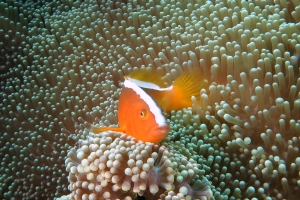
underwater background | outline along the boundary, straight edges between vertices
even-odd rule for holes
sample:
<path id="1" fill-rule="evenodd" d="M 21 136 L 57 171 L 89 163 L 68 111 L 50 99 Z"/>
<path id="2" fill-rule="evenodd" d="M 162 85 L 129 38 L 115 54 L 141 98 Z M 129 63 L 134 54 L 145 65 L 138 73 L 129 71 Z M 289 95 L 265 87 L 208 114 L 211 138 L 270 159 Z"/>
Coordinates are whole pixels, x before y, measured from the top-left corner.
<path id="1" fill-rule="evenodd" d="M 178 0 L 79 1 L 18 1 L 0 1 L 0 122 L 0 199 L 51 199 L 72 193 L 75 199 L 88 199 L 99 198 L 95 191 L 108 200 L 113 194 L 125 199 L 124 194 L 134 199 L 138 193 L 146 199 L 196 199 L 201 197 L 208 199 L 297 199 L 300 194 L 300 93 L 299 62 L 300 48 L 300 0 L 226 0 Z M 191 108 L 168 112 L 167 117 L 171 130 L 161 146 L 145 145 L 124 136 L 110 133 L 89 136 L 90 124 L 108 126 L 117 124 L 117 106 L 123 78 L 137 68 L 158 69 L 166 73 L 165 78 L 169 84 L 185 71 L 199 67 L 211 85 L 199 91 L 200 103 L 194 99 Z M 93 169 L 98 149 L 112 153 L 123 153 L 123 168 L 141 169 L 141 163 L 137 160 L 150 159 L 160 181 L 152 186 L 140 182 L 133 176 L 120 183 L 109 174 L 103 175 L 107 184 L 97 188 L 98 183 L 94 175 L 98 168 L 90 174 L 78 165 Z M 102 166 L 112 173 L 113 161 L 118 159 L 107 156 Z M 132 186 L 123 187 L 119 184 L 132 182 Z M 142 177 L 142 170 L 133 174 Z M 202 193 L 211 190 L 211 195 Z M 132 175 L 128 171 L 127 178 Z"/>

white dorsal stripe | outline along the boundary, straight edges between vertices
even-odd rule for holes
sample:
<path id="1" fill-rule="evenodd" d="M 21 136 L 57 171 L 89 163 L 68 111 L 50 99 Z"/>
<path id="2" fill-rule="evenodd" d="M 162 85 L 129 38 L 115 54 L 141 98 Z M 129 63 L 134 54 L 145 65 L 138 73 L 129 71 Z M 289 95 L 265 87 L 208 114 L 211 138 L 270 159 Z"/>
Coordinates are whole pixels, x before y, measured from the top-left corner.
<path id="1" fill-rule="evenodd" d="M 153 83 L 143 81 L 135 79 L 129 77 L 125 78 L 127 79 L 134 83 L 139 87 L 143 88 L 156 90 L 161 91 L 172 90 L 173 88 L 173 86 L 172 85 L 168 87 L 164 88 L 162 88 L 157 85 Z"/>
<path id="2" fill-rule="evenodd" d="M 161 127 L 164 126 L 168 125 L 167 124 L 165 117 L 162 114 L 162 113 L 160 109 L 152 98 L 145 92 L 133 82 L 125 78 L 124 85 L 126 88 L 130 88 L 134 90 L 141 98 L 141 99 L 147 103 L 149 107 L 151 112 L 154 114 L 156 123 Z"/>

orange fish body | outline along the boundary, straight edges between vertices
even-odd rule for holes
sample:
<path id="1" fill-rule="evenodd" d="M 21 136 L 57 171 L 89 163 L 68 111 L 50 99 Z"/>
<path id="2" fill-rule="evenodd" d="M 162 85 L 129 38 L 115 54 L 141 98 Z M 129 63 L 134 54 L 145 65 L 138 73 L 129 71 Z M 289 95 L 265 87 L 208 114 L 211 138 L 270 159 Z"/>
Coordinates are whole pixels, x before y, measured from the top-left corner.
<path id="1" fill-rule="evenodd" d="M 172 85 L 168 87 L 164 85 L 160 76 L 159 72 L 155 71 L 151 73 L 144 69 L 140 69 L 130 74 L 126 77 L 144 90 L 148 94 L 152 97 L 157 104 L 161 107 L 163 111 L 168 112 L 172 110 L 179 110 L 188 107 L 192 107 L 192 102 L 191 97 L 195 96 L 198 101 L 200 101 L 200 90 L 203 88 L 208 89 L 208 82 L 198 70 L 187 71 L 183 73 L 174 81 Z"/>
<path id="2" fill-rule="evenodd" d="M 151 142 L 157 144 L 163 140 L 167 135 L 170 130 L 161 110 L 162 109 L 166 112 L 173 110 L 178 110 L 192 106 L 191 96 L 195 96 L 198 101 L 200 100 L 200 88 L 208 88 L 208 83 L 206 79 L 204 79 L 199 70 L 188 71 L 183 73 L 175 80 L 171 86 L 166 85 L 161 72 L 158 71 L 150 72 L 145 69 L 141 69 L 131 73 L 127 76 L 125 76 L 124 87 L 121 91 L 118 108 L 118 112 L 119 128 L 107 127 L 92 127 L 92 132 L 99 133 L 109 130 L 120 132 L 124 132 L 126 134 L 144 142 Z"/>
<path id="3" fill-rule="evenodd" d="M 109 130 L 120 132 L 124 132 L 126 134 L 144 142 L 151 142 L 157 144 L 163 140 L 167 135 L 169 131 L 169 127 L 160 109 L 150 96 L 135 84 L 128 80 L 125 80 L 124 87 L 121 92 L 119 102 L 118 108 L 118 112 L 119 128 L 101 127 L 92 127 L 93 132 L 97 133 Z"/>

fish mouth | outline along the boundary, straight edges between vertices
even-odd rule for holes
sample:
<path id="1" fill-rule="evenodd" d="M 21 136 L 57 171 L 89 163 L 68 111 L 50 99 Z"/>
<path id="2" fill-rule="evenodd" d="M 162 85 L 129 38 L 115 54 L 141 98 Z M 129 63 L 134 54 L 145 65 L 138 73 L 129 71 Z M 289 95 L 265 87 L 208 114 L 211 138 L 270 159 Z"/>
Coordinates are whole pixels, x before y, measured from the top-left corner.
<path id="1" fill-rule="evenodd" d="M 152 131 L 155 132 L 162 134 L 168 134 L 170 129 L 168 125 L 164 125 L 166 126 L 154 127 L 153 126 Z"/>
<path id="2" fill-rule="evenodd" d="M 165 126 L 155 126 L 151 127 L 147 133 L 148 134 L 144 137 L 147 137 L 147 141 L 152 143 L 157 144 L 161 142 L 168 134 L 170 129 L 168 125 L 163 125 Z"/>

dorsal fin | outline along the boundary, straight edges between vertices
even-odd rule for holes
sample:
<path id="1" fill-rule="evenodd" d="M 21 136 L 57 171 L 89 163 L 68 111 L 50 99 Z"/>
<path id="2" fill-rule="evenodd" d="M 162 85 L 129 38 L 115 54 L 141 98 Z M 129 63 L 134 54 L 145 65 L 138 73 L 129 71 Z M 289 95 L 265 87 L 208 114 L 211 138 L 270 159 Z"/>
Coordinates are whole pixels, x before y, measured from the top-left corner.
<path id="1" fill-rule="evenodd" d="M 125 76 L 125 79 L 129 79 L 130 80 L 139 86 L 139 87 L 153 89 L 162 88 L 166 88 L 167 86 L 166 82 L 164 79 L 164 75 L 161 71 L 154 69 L 145 68 L 141 68 L 141 69 L 136 70 L 129 74 L 130 75 Z"/>

